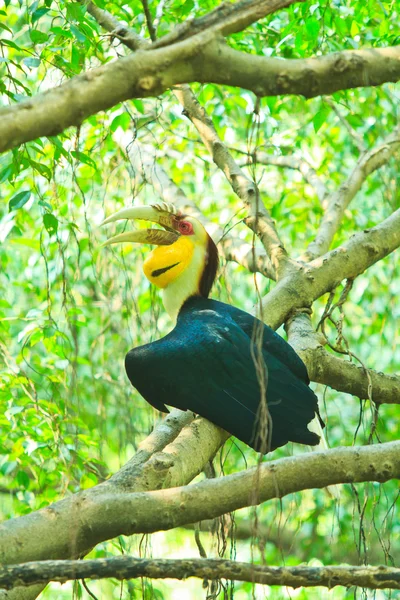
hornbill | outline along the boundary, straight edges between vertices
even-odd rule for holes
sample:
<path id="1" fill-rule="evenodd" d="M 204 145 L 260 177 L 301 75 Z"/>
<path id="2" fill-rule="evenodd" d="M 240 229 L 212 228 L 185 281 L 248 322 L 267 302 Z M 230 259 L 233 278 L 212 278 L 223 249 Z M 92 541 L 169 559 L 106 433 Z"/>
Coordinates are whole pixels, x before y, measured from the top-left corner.
<path id="1" fill-rule="evenodd" d="M 218 261 L 217 247 L 200 222 L 191 216 L 182 214 L 169 204 L 125 208 L 105 220 L 103 224 L 124 219 L 139 219 L 157 223 L 165 229 L 141 229 L 120 234 L 108 239 L 104 245 L 127 241 L 153 244 L 157 246 L 146 259 L 143 265 L 144 274 L 150 282 L 162 289 L 164 306 L 176 324 L 173 330 L 162 339 L 130 350 L 125 359 L 126 372 L 132 384 L 151 405 L 162 412 L 168 412 L 167 405 L 195 412 L 232 434 L 256 450 L 265 453 L 291 441 L 309 445 L 317 445 L 321 437 L 308 429 L 308 424 L 316 418 L 323 424 L 319 416 L 317 398 L 308 385 L 309 379 L 305 365 L 289 344 L 261 321 L 233 306 L 208 298 L 217 273 Z"/>

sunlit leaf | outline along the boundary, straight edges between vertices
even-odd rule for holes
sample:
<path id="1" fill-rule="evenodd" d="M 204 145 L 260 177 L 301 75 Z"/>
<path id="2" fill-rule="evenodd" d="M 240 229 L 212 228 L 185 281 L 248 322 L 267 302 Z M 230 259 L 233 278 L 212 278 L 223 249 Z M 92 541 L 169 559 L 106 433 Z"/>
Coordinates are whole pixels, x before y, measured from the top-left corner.
<path id="1" fill-rule="evenodd" d="M 20 192 L 19 193 L 12 197 L 10 201 L 9 202 L 9 210 L 11 211 L 16 210 L 21 208 L 29 201 L 31 194 L 32 193 L 28 190 Z"/>
<path id="2" fill-rule="evenodd" d="M 50 235 L 57 233 L 58 227 L 58 221 L 56 217 L 52 214 L 51 213 L 47 213 L 43 215 L 43 223 L 47 231 Z"/>

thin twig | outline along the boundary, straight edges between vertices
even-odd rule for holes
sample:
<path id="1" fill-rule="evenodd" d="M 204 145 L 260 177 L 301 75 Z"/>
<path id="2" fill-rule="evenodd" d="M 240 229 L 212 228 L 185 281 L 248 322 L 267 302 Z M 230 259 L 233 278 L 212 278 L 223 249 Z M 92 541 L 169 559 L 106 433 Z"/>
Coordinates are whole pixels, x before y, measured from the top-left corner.
<path id="1" fill-rule="evenodd" d="M 156 30 L 154 26 L 153 21 L 148 2 L 148 0 L 141 0 L 145 15 L 147 26 L 149 31 L 150 37 L 153 42 L 155 42 L 157 38 L 156 34 Z"/>
<path id="2" fill-rule="evenodd" d="M 303 158 L 291 155 L 282 155 L 278 156 L 274 155 L 270 155 L 264 152 L 257 152 L 257 163 L 265 165 L 270 165 L 297 170 L 301 173 L 304 178 L 314 189 L 320 202 L 322 203 L 326 195 L 326 188 L 324 184 L 317 174 L 314 168 Z M 241 163 L 241 166 L 252 164 L 254 161 L 254 157 L 248 155 L 246 162 Z"/>
<path id="3" fill-rule="evenodd" d="M 333 110 L 350 135 L 358 149 L 362 153 L 366 151 L 366 147 L 363 139 L 361 135 L 352 127 L 348 121 L 342 114 L 337 105 L 330 97 L 324 96 L 323 99 L 326 104 Z"/>

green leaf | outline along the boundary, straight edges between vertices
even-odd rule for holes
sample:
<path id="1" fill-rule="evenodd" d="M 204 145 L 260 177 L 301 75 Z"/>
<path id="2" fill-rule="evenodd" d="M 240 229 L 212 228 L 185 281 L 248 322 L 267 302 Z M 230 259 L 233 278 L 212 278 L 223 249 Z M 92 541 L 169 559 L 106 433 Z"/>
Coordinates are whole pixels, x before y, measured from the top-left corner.
<path id="1" fill-rule="evenodd" d="M 52 176 L 52 171 L 50 168 L 43 164 L 38 162 L 31 159 L 30 161 L 29 159 L 29 164 L 36 170 L 44 177 L 49 181 L 51 180 Z"/>
<path id="2" fill-rule="evenodd" d="M 49 9 L 44 7 L 42 7 L 34 11 L 31 18 L 32 24 L 36 22 L 43 16 L 49 12 Z"/>
<path id="3" fill-rule="evenodd" d="M 73 2 L 68 2 L 67 5 L 67 15 L 68 19 L 74 20 L 79 22 L 83 20 L 84 14 L 83 7 L 78 4 L 79 3 Z"/>
<path id="4" fill-rule="evenodd" d="M 97 169 L 97 167 L 95 161 L 87 155 L 79 151 L 71 151 L 71 155 L 79 161 L 88 165 L 95 169 Z"/>
<path id="5" fill-rule="evenodd" d="M 26 472 L 21 470 L 19 470 L 17 474 L 17 483 L 25 489 L 28 489 L 30 484 L 30 479 Z"/>
<path id="6" fill-rule="evenodd" d="M 33 43 L 42 43 L 46 42 L 49 38 L 48 34 L 45 33 L 38 30 L 31 30 L 30 33 L 30 37 Z"/>
<path id="7" fill-rule="evenodd" d="M 39 58 L 29 57 L 28 58 L 24 58 L 22 62 L 28 67 L 32 68 L 36 68 L 40 65 L 40 61 L 41 62 Z"/>
<path id="8" fill-rule="evenodd" d="M 21 208 L 29 201 L 31 195 L 31 191 L 23 191 L 19 193 L 12 197 L 9 203 L 9 210 L 10 212 Z"/>
<path id="9" fill-rule="evenodd" d="M 330 111 L 329 109 L 324 107 L 319 111 L 316 113 L 312 120 L 315 132 L 318 132 L 319 130 L 325 122 L 327 117 L 328 116 Z"/>
<path id="10" fill-rule="evenodd" d="M 12 34 L 13 34 L 12 30 L 4 24 L 2 23 L 0 23 L 0 28 L 5 30 Z"/>
<path id="11" fill-rule="evenodd" d="M 131 118 L 128 113 L 122 113 L 114 118 L 110 126 L 111 132 L 115 132 L 119 126 L 120 127 L 125 131 L 128 129 L 131 122 Z"/>
<path id="12" fill-rule="evenodd" d="M 38 9 L 39 5 L 39 1 L 41 0 L 36 0 L 29 5 L 28 10 L 31 14 L 35 12 Z"/>
<path id="13" fill-rule="evenodd" d="M 70 39 L 74 38 L 73 37 L 72 33 L 68 30 L 62 28 L 58 26 L 55 26 L 50 28 L 50 32 L 55 33 L 53 34 L 59 35 L 66 38 Z"/>
<path id="14" fill-rule="evenodd" d="M 44 226 L 49 234 L 50 235 L 52 235 L 56 233 L 58 229 L 58 221 L 56 217 L 52 214 L 50 213 L 46 213 L 43 217 L 43 222 Z"/>
<path id="15" fill-rule="evenodd" d="M 1 172 L 0 170 L 0 183 L 2 183 L 8 179 L 12 178 L 11 177 L 14 173 L 14 165 L 11 163 L 5 167 Z"/>
<path id="16" fill-rule="evenodd" d="M 40 251 L 40 243 L 38 240 L 34 240 L 26 238 L 15 237 L 10 241 L 14 244 L 18 244 L 23 246 L 28 247 L 38 252 Z"/>
<path id="17" fill-rule="evenodd" d="M 75 25 L 71 25 L 70 28 L 71 31 L 78 41 L 82 43 L 86 42 L 86 37 Z"/>
<path id="18" fill-rule="evenodd" d="M 42 200 L 39 200 L 38 204 L 43 207 L 51 211 L 52 210 L 52 206 L 48 203 Z"/>
<path id="19" fill-rule="evenodd" d="M 358 34 L 359 34 L 360 31 L 358 23 L 354 20 L 353 20 L 351 25 L 350 32 L 351 36 L 354 37 Z"/>
<path id="20" fill-rule="evenodd" d="M 315 39 L 318 35 L 320 29 L 320 25 L 318 21 L 316 19 L 312 18 L 313 19 L 307 19 L 306 22 L 306 29 L 311 39 Z"/>

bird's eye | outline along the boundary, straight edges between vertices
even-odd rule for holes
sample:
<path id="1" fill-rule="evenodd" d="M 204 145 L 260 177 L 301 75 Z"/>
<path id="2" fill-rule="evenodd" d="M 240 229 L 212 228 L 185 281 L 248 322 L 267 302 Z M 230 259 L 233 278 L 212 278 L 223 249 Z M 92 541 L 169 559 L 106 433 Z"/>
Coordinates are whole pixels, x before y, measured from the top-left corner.
<path id="1" fill-rule="evenodd" d="M 182 235 L 189 235 L 193 234 L 193 227 L 191 223 L 190 222 L 182 221 L 178 223 L 180 224 L 179 225 L 178 227 L 181 234 Z"/>

